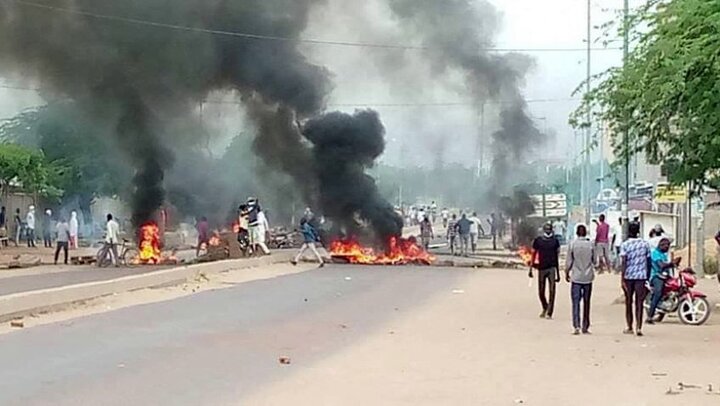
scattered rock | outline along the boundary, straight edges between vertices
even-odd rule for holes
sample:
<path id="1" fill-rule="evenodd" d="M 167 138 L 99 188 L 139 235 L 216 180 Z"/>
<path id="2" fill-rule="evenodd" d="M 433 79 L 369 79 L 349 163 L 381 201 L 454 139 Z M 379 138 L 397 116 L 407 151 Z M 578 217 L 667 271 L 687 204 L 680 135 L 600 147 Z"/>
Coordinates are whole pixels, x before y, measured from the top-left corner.
<path id="1" fill-rule="evenodd" d="M 515 401 L 513 401 L 517 404 L 524 404 L 524 400 L 522 399 L 515 399 Z"/>
<path id="2" fill-rule="evenodd" d="M 306 298 L 304 298 L 304 302 L 308 302 L 308 299 Z"/>
<path id="3" fill-rule="evenodd" d="M 350 277 L 345 277 L 345 279 L 344 277 L 345 281 L 350 281 L 353 279 Z"/>
<path id="4" fill-rule="evenodd" d="M 291 359 L 289 357 L 285 356 L 281 356 L 280 358 L 279 356 L 279 363 L 284 365 L 288 365 L 291 363 Z"/>
<path id="5" fill-rule="evenodd" d="M 668 375 L 667 373 L 661 372 L 657 372 L 650 374 L 654 377 L 663 377 Z"/>
<path id="6" fill-rule="evenodd" d="M 393 331 L 389 331 L 388 333 L 389 335 L 393 335 L 396 333 Z"/>
<path id="7" fill-rule="evenodd" d="M 16 320 L 11 320 L 10 325 L 13 328 L 24 328 L 24 321 L 21 319 L 14 319 Z"/>
<path id="8" fill-rule="evenodd" d="M 348 326 L 344 324 L 340 324 L 340 327 L 343 329 L 347 329 L 348 327 Z"/>
<path id="9" fill-rule="evenodd" d="M 125 368 L 125 364 L 124 363 L 120 363 L 116 366 L 119 368 Z"/>
<path id="10" fill-rule="evenodd" d="M 676 395 L 680 394 L 680 392 L 674 391 L 672 387 L 669 387 L 667 391 L 664 393 L 667 395 Z"/>
<path id="11" fill-rule="evenodd" d="M 456 289 L 451 292 L 454 294 L 464 294 L 465 292 L 464 290 L 460 289 Z"/>

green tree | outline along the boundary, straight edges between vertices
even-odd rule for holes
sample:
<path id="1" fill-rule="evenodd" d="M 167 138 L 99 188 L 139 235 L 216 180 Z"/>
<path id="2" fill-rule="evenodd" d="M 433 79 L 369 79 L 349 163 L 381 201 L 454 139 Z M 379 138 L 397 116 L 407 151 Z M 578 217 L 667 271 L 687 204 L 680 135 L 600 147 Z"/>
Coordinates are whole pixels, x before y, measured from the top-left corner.
<path id="1" fill-rule="evenodd" d="M 611 130 L 613 145 L 617 156 L 624 157 L 640 150 L 645 151 L 650 162 L 657 164 L 672 164 L 669 178 L 672 183 L 692 182 L 697 188 L 712 181 L 720 164 L 720 2 L 703 0 L 674 0 L 664 1 L 652 0 L 632 16 L 630 27 L 636 46 L 629 56 L 624 67 L 613 68 L 599 76 L 599 83 L 586 97 L 582 105 L 571 117 L 571 123 L 578 127 L 588 126 L 584 116 L 588 110 L 592 111 L 595 122 L 605 123 Z M 626 143 L 623 134 L 629 134 Z"/>
<path id="2" fill-rule="evenodd" d="M 0 139 L 31 147 L 38 147 L 43 151 L 45 158 L 55 167 L 64 169 L 53 174 L 55 183 L 65 191 L 64 198 L 77 198 L 81 210 L 88 216 L 92 201 L 98 196 L 111 196 L 127 193 L 129 186 L 127 180 L 132 178 L 132 172 L 117 153 L 117 149 L 109 132 L 101 123 L 95 122 L 83 115 L 73 101 L 60 101 L 41 107 L 27 110 L 0 124 Z"/>
<path id="3" fill-rule="evenodd" d="M 48 162 L 41 151 L 32 149 L 16 144 L 0 144 L 0 185 L 4 194 L 8 192 L 11 186 L 20 188 L 28 192 L 52 199 L 61 197 L 63 192 L 59 187 L 60 179 L 65 168 Z"/>

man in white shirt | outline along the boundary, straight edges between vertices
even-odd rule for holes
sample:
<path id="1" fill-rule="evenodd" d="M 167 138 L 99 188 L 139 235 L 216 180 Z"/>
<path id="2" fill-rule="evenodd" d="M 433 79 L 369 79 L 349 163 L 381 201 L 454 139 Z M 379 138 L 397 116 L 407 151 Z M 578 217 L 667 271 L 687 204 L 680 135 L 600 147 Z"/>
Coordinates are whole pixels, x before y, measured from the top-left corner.
<path id="1" fill-rule="evenodd" d="M 35 230 L 36 226 L 35 213 L 35 208 L 33 205 L 29 205 L 29 210 L 26 216 L 27 238 L 27 243 L 28 247 L 36 247 L 35 242 Z"/>
<path id="2" fill-rule="evenodd" d="M 107 214 L 106 233 L 106 243 L 108 246 L 112 255 L 112 261 L 117 268 L 118 264 L 117 258 L 118 259 L 117 245 L 119 242 L 119 225 L 113 218 L 112 214 Z"/>
<path id="3" fill-rule="evenodd" d="M 471 248 L 473 253 L 475 253 L 479 239 L 479 235 L 482 234 L 484 235 L 484 231 L 481 224 L 481 220 L 477 217 L 477 213 L 474 211 L 469 219 L 470 223 L 471 221 L 470 232 Z"/>
<path id="4" fill-rule="evenodd" d="M 623 241 L 622 228 L 622 218 L 619 218 L 619 222 L 612 230 L 612 246 L 614 258 L 614 266 L 617 273 L 619 271 L 620 259 L 620 247 Z"/>

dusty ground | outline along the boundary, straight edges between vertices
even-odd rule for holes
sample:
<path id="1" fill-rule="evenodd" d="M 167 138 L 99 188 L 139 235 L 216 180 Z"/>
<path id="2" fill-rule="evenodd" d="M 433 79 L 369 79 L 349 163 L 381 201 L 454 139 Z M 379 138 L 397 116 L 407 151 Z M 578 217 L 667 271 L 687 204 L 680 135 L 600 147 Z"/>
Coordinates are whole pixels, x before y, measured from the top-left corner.
<path id="1" fill-rule="evenodd" d="M 241 271 L 176 288 L 137 292 L 104 299 L 90 307 L 39 318 L 41 325 L 0 336 L 0 356 L 11 366 L 0 372 L 0 404 L 29 404 L 318 405 L 568 405 L 720 405 L 720 352 L 716 348 L 720 335 L 719 317 L 715 314 L 705 327 L 684 327 L 675 320 L 645 329 L 646 337 L 623 336 L 623 307 L 611 304 L 619 293 L 616 276 L 602 275 L 596 283 L 593 300 L 593 336 L 571 336 L 568 285 L 560 285 L 556 320 L 540 320 L 534 286 L 529 289 L 524 271 L 423 268 L 384 268 L 331 266 L 318 270 L 280 265 L 267 269 Z M 700 286 L 716 301 L 720 298 L 716 281 L 704 280 Z M 277 362 L 282 355 L 291 358 L 288 366 Z M 274 276 L 280 277 L 253 282 L 247 281 Z"/>

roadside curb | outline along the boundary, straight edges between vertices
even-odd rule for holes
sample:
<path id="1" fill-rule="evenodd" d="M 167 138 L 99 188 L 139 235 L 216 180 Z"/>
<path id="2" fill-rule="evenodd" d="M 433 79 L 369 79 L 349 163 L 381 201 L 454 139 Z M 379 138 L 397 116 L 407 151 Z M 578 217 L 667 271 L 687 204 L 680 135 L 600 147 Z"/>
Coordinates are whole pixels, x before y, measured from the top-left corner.
<path id="1" fill-rule="evenodd" d="M 136 290 L 164 286 L 177 285 L 193 279 L 202 274 L 208 275 L 237 270 L 247 269 L 289 262 L 295 252 L 293 250 L 288 252 L 275 252 L 272 256 L 258 258 L 229 260 L 182 266 L 176 268 L 160 270 L 143 274 L 126 276 L 113 279 L 17 293 L 0 296 L 0 322 L 6 322 L 11 319 L 43 311 L 51 311 L 71 303 L 85 301 L 104 296 Z"/>

